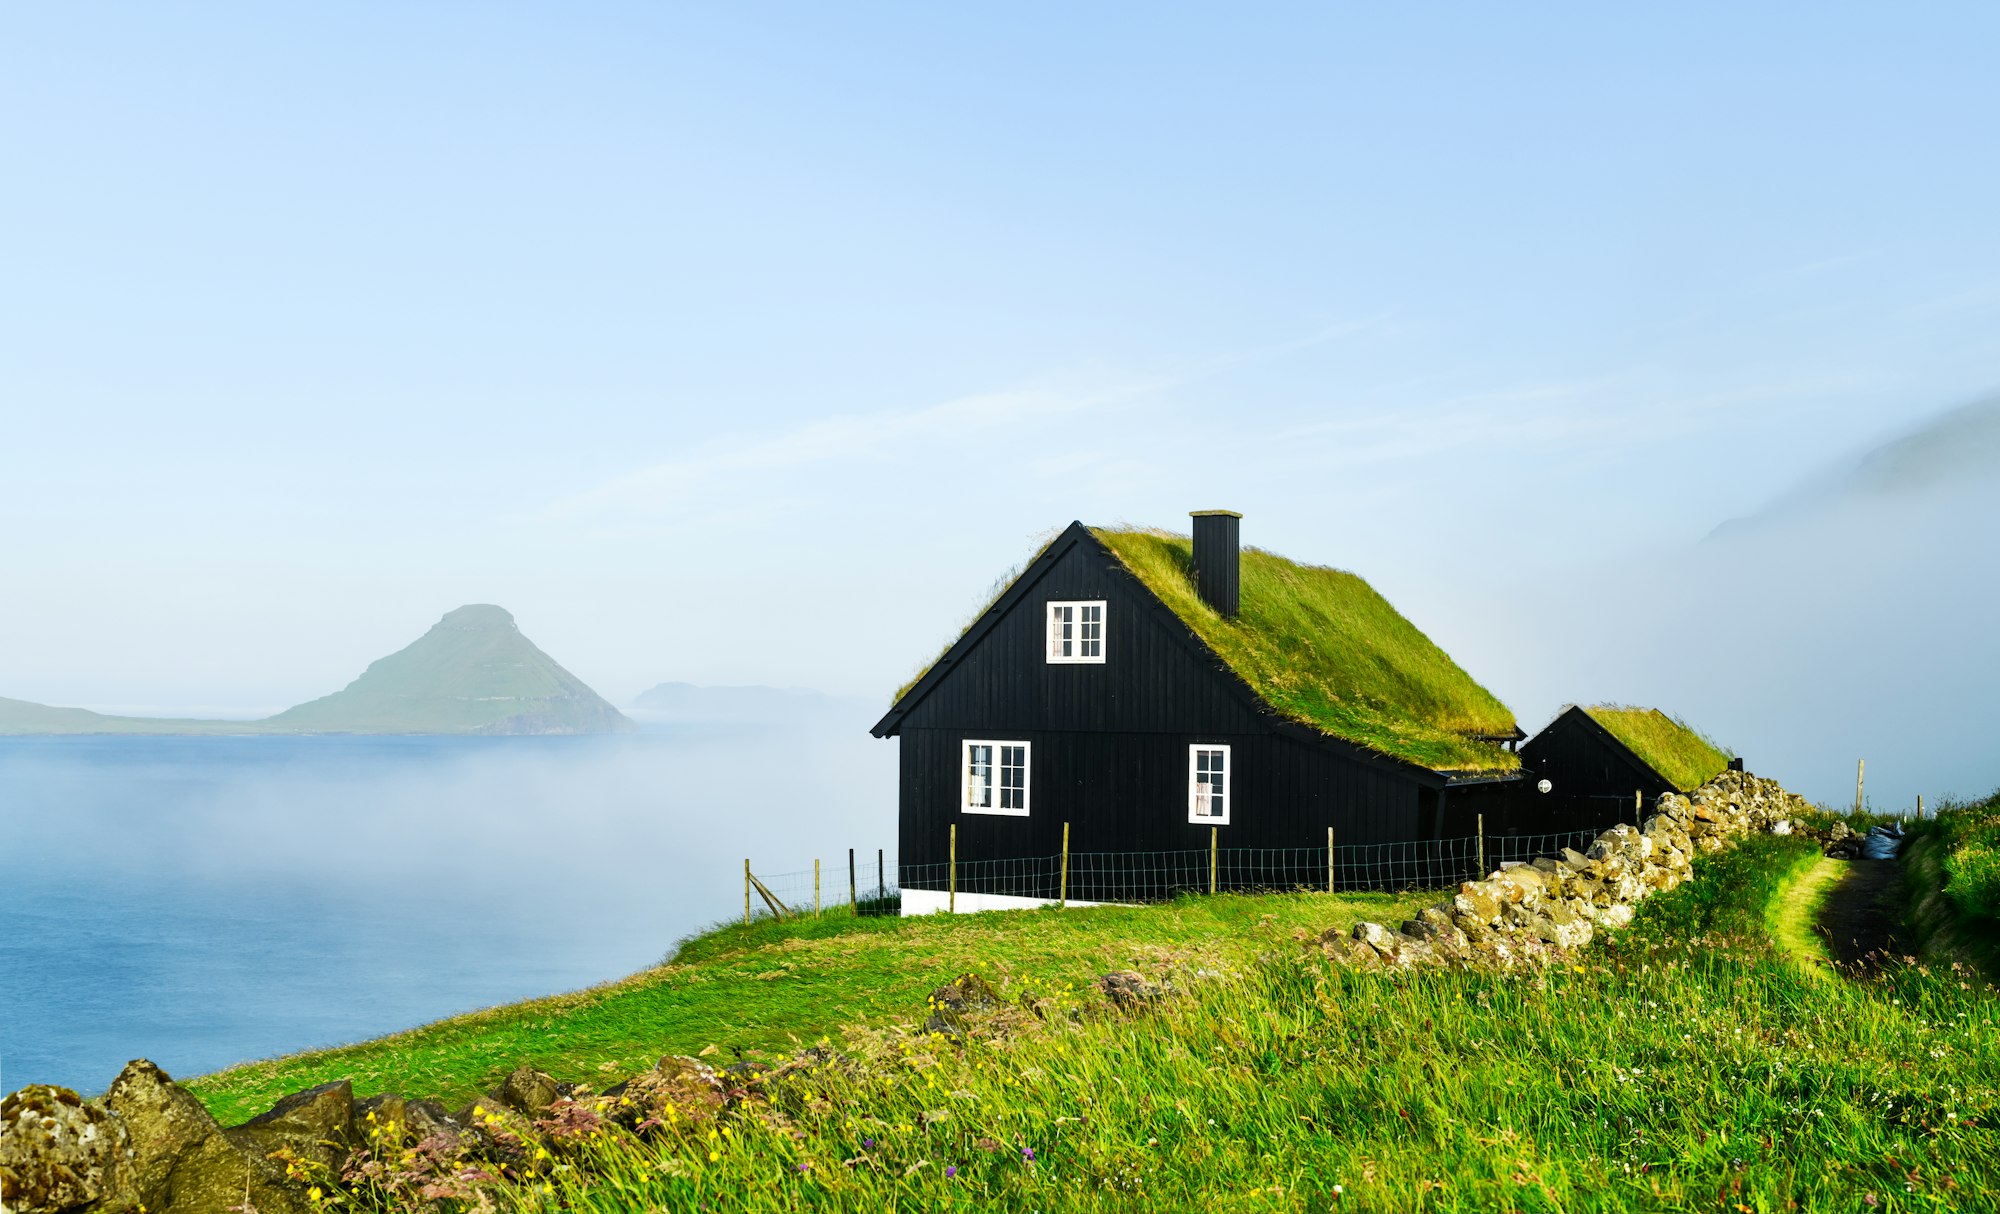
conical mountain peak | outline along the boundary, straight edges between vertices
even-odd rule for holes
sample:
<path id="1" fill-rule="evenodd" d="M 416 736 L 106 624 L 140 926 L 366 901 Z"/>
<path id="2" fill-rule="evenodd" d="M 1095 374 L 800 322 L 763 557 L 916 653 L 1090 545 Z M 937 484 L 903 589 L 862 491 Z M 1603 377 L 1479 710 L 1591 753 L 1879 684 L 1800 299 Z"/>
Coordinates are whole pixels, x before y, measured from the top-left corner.
<path id="1" fill-rule="evenodd" d="M 433 629 L 496 630 L 519 630 L 513 615 L 504 608 L 490 604 L 469 604 L 447 612 Z"/>

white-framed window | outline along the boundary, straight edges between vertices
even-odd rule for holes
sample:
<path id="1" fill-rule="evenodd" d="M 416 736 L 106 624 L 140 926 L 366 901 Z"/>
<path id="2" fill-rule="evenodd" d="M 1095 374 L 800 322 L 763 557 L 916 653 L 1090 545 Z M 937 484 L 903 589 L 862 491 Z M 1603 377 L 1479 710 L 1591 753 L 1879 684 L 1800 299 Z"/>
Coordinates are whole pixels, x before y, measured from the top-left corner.
<path id="1" fill-rule="evenodd" d="M 1046 660 L 1051 663 L 1104 663 L 1104 655 L 1106 603 L 1101 601 L 1052 601 L 1048 603 Z"/>
<path id="2" fill-rule="evenodd" d="M 962 812 L 1026 817 L 1029 813 L 1029 787 L 1030 743 L 1023 741 L 965 740 L 962 747 Z"/>
<path id="3" fill-rule="evenodd" d="M 1230 820 L 1230 807 L 1233 796 L 1230 784 L 1230 749 L 1228 745 L 1194 744 L 1189 747 L 1189 821 L 1194 824 L 1227 825 Z"/>

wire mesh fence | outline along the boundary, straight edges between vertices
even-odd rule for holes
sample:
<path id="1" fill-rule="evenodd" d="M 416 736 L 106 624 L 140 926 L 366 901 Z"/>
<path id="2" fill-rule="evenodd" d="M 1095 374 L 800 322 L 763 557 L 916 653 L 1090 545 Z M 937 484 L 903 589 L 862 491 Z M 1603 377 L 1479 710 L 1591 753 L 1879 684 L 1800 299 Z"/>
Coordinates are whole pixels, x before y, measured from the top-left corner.
<path id="1" fill-rule="evenodd" d="M 1056 855 L 887 866 L 857 874 L 851 902 L 847 871 L 816 873 L 812 870 L 759 876 L 746 882 L 748 916 L 834 911 L 865 914 L 899 914 L 905 890 L 936 894 L 1084 903 L 1138 903 L 1168 900 L 1183 893 L 1396 890 L 1446 887 L 1481 877 L 1499 867 L 1586 848 L 1604 828 L 1544 834 L 1470 836 L 1459 838 L 1311 848 L 1230 848 L 1142 852 L 1074 852 Z"/>
<path id="2" fill-rule="evenodd" d="M 746 873 L 746 917 L 786 916 L 835 912 L 844 914 L 893 915 L 900 912 L 899 889 L 894 868 L 871 865 L 853 870 L 853 884 L 848 867 L 828 864 L 819 868 L 780 873 Z"/>

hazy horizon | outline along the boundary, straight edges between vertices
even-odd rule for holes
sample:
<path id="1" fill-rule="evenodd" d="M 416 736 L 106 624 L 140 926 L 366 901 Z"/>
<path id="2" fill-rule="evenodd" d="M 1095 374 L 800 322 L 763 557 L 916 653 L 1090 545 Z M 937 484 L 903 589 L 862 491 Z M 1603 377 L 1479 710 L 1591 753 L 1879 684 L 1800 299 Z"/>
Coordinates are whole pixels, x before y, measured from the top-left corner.
<path id="1" fill-rule="evenodd" d="M 1986 61 L 2000 15 L 1983 7 L 1793 15 L 1732 8 L 1419 12 L 1280 7 L 1249 17 L 1130 8 L 676 10 L 614 3 L 582 16 L 466 5 L 300 12 L 225 5 L 138 11 L 83 4 L 8 12 L 0 89 L 17 185 L 0 199 L 11 255 L 0 301 L 3 417 L 0 696 L 104 710 L 258 714 L 328 694 L 465 602 L 500 603 L 539 647 L 619 706 L 660 681 L 802 687 L 877 704 L 951 638 L 991 585 L 1069 520 L 1184 527 L 1191 508 L 1243 510 L 1245 542 L 1363 575 L 1534 729 L 1566 701 L 1628 700 L 1672 709 L 1806 794 L 1834 800 L 1864 754 L 1887 802 L 2000 786 L 2000 760 L 1979 728 L 1998 654 L 1975 604 L 1994 597 L 1997 460 L 1953 437 L 1863 494 L 1822 493 L 1876 453 L 2000 388 L 2000 169 L 1980 155 L 1997 89 Z M 1779 506 L 1744 533 L 1704 537 Z"/>

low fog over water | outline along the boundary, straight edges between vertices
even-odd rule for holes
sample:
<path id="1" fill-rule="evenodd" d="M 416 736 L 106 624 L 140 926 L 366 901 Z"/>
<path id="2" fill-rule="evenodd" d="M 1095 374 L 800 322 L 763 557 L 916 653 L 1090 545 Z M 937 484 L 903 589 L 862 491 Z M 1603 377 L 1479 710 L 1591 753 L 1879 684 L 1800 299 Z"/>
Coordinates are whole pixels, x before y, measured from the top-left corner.
<path id="1" fill-rule="evenodd" d="M 809 869 L 815 856 L 828 861 L 828 897 L 845 897 L 845 849 L 894 851 L 894 746 L 867 736 L 870 715 L 857 707 L 852 718 L 789 725 L 655 726 L 634 736 L 530 738 L 0 738 L 0 830 L 9 839 L 8 896 L 0 909 L 0 1083 L 54 1082 L 98 1091 L 128 1058 L 146 1055 L 180 1076 L 240 1060 L 359 1039 L 479 1006 L 593 984 L 646 967 L 699 927 L 742 913 L 742 860 L 752 858 L 760 875 Z"/>

